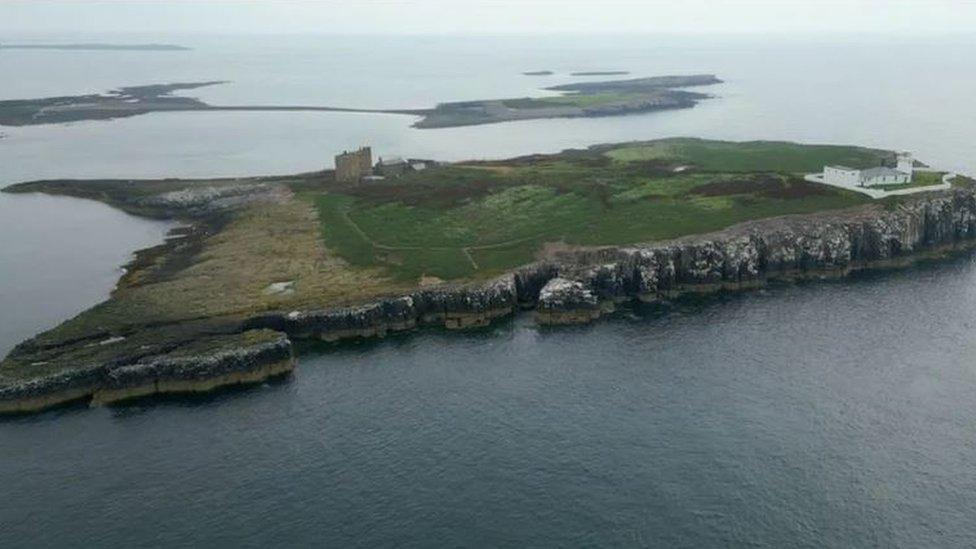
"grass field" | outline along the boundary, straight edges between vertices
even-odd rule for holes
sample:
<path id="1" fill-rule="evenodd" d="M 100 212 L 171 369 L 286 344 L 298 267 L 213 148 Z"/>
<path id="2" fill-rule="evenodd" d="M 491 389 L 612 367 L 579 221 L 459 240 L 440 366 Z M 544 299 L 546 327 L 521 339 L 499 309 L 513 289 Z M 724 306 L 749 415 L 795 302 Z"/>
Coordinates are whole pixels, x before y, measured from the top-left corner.
<path id="1" fill-rule="evenodd" d="M 643 93 L 639 94 L 620 92 L 607 92 L 603 93 L 583 94 L 574 93 L 557 96 L 534 98 L 511 99 L 503 101 L 504 105 L 510 108 L 522 109 L 545 108 L 554 106 L 567 105 L 583 108 L 606 104 L 621 103 L 644 97 Z"/>
<path id="2" fill-rule="evenodd" d="M 792 143 L 764 141 L 740 142 L 709 141 L 689 138 L 665 140 L 652 143 L 618 147 L 606 154 L 617 161 L 631 161 L 683 158 L 704 170 L 721 171 L 771 171 L 797 173 L 818 172 L 827 164 L 838 164 L 858 168 L 878 166 L 885 152 L 857 147 L 826 145 L 807 145 Z"/>
<path id="3" fill-rule="evenodd" d="M 453 279 L 489 276 L 532 261 L 545 242 L 558 242 L 574 245 L 633 244 L 716 230 L 750 219 L 849 207 L 869 200 L 859 195 L 802 181 L 800 174 L 821 169 L 827 163 L 866 166 L 879 165 L 888 153 L 855 147 L 813 146 L 771 142 L 732 143 L 684 139 L 605 147 L 492 162 L 475 162 L 443 166 L 393 179 L 301 195 L 317 207 L 326 248 L 359 268 L 382 266 L 395 280 L 415 280 L 422 276 Z"/>

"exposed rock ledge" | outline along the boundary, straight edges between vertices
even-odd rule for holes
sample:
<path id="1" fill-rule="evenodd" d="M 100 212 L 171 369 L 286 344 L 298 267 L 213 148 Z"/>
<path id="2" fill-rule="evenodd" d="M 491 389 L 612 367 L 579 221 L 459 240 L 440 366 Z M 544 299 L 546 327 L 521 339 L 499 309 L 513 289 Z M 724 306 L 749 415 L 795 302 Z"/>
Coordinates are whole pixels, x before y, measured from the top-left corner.
<path id="1" fill-rule="evenodd" d="M 259 331 L 202 343 L 211 345 L 198 352 L 178 352 L 147 357 L 129 364 L 106 363 L 85 365 L 73 370 L 45 377 L 0 385 L 0 413 L 23 413 L 36 411 L 76 400 L 90 399 L 91 405 L 101 405 L 152 394 L 206 392 L 222 386 L 251 383 L 289 372 L 295 367 L 291 342 L 282 334 L 265 331 Z"/>
<path id="2" fill-rule="evenodd" d="M 586 323 L 599 317 L 601 313 L 599 300 L 592 290 L 582 281 L 568 280 L 561 277 L 557 277 L 548 281 L 541 291 L 539 297 L 537 318 L 540 323 L 552 325 Z"/>
<path id="3" fill-rule="evenodd" d="M 850 210 L 803 216 L 787 216 L 744 223 L 719 232 L 645 245 L 572 250 L 521 268 L 484 284 L 419 289 L 413 293 L 355 307 L 265 314 L 242 322 L 239 334 L 227 336 L 219 346 L 203 340 L 192 343 L 197 352 L 181 351 L 120 363 L 85 365 L 66 373 L 22 381 L 0 380 L 0 413 L 33 411 L 71 400 L 90 398 L 95 405 L 156 393 L 207 391 L 218 386 L 258 381 L 293 369 L 292 347 L 287 336 L 332 341 L 350 338 L 378 336 L 423 325 L 438 325 L 453 329 L 483 326 L 520 308 L 535 307 L 540 322 L 550 324 L 589 322 L 616 303 L 634 298 L 649 302 L 685 294 L 754 288 L 776 279 L 840 277 L 858 269 L 898 266 L 923 256 L 976 245 L 976 190 L 963 188 L 911 197 L 889 210 L 877 205 Z"/>

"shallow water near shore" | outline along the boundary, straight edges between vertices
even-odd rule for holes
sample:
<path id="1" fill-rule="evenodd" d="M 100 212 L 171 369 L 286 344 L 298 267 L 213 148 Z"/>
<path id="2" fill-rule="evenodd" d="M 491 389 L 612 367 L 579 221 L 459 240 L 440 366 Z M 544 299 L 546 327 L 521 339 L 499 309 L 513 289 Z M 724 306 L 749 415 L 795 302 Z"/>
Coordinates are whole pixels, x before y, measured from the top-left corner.
<path id="1" fill-rule="evenodd" d="M 111 546 L 648 546 L 968 547 L 976 543 L 976 263 L 970 255 L 906 269 L 679 303 L 670 309 L 620 313 L 587 327 L 539 329 L 526 314 L 468 334 L 425 329 L 380 340 L 305 349 L 293 377 L 200 398 L 152 399 L 116 408 L 73 407 L 0 422 L 0 547 Z M 970 67 L 976 44 L 956 38 L 926 44 L 902 38 L 835 41 L 641 38 L 449 39 L 281 38 L 266 46 L 241 37 L 186 37 L 193 52 L 175 54 L 120 52 L 3 52 L 4 98 L 80 93 L 155 82 L 226 79 L 234 83 L 199 91 L 212 104 L 315 103 L 369 107 L 424 107 L 440 101 L 534 95 L 539 86 L 564 83 L 573 70 L 628 69 L 632 76 L 708 71 L 728 80 L 697 108 L 622 118 L 551 120 L 440 130 L 411 130 L 411 117 L 318 113 L 165 113 L 109 122 L 1 129 L 0 185 L 46 177 L 195 177 L 297 172 L 328 167 L 335 150 L 371 143 L 377 153 L 452 159 L 507 156 L 615 141 L 685 135 L 731 139 L 787 139 L 907 149 L 942 168 L 976 174 L 976 127 L 968 114 L 976 86 Z M 169 225 L 137 219 L 98 203 L 51 197 L 0 195 L 0 351 L 106 297 L 132 251 L 159 242 Z M 554 69 L 552 80 L 520 75 L 530 69 Z M 129 42 L 172 41 L 145 36 Z"/>
<path id="2" fill-rule="evenodd" d="M 137 218 L 95 201 L 40 195 L 13 195 L 0 193 L 0 311 L 0 357 L 4 356 L 15 344 L 57 324 L 105 298 L 122 273 L 121 266 L 130 260 L 132 251 L 161 243 L 167 231 L 177 224 Z"/>
<path id="3" fill-rule="evenodd" d="M 972 452 L 976 403 L 976 261 L 971 255 L 897 271 L 856 276 L 853 280 L 780 286 L 764 291 L 679 303 L 671 310 L 641 315 L 622 313 L 588 327 L 539 330 L 527 314 L 469 334 L 427 330 L 384 339 L 303 352 L 293 377 L 239 391 L 226 391 L 207 398 L 156 400 L 110 409 L 74 408 L 0 422 L 0 478 L 5 478 L 0 545 L 55 546 L 69 539 L 114 546 L 223 545 L 245 538 L 255 545 L 553 545 L 970 546 L 976 542 L 976 453 Z"/>

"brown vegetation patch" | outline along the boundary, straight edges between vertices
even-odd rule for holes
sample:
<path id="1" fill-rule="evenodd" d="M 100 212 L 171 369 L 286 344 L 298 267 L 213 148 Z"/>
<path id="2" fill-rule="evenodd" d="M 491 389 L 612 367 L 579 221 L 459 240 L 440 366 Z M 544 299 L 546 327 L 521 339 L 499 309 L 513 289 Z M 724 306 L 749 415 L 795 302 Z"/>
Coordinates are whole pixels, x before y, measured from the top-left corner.
<path id="1" fill-rule="evenodd" d="M 664 159 L 649 159 L 643 160 L 631 161 L 626 164 L 627 173 L 642 176 L 648 176 L 658 178 L 663 178 L 686 174 L 692 171 L 692 168 L 676 172 L 675 169 L 680 165 L 670 160 Z M 603 158 L 611 160 L 608 156 Z"/>
<path id="2" fill-rule="evenodd" d="M 581 154 L 577 156 L 571 156 L 569 159 L 570 162 L 578 166 L 591 168 L 608 167 L 612 164 L 613 160 L 605 155 L 594 154 L 590 151 L 584 151 L 585 154 Z"/>
<path id="3" fill-rule="evenodd" d="M 481 198 L 510 185 L 507 181 L 487 178 L 468 181 L 463 184 L 449 185 L 419 181 L 366 183 L 344 189 L 343 194 L 376 203 L 400 202 L 410 206 L 442 207 L 448 208 L 460 205 L 468 201 Z"/>
<path id="4" fill-rule="evenodd" d="M 64 342 L 93 333 L 126 334 L 137 326 L 160 325 L 197 319 L 239 318 L 270 310 L 289 310 L 328 305 L 339 306 L 406 291 L 412 286 L 389 279 L 381 269 L 353 267 L 327 250 L 321 240 L 317 214 L 307 201 L 291 200 L 285 203 L 272 204 L 266 203 L 235 212 L 216 231 L 189 237 L 196 242 L 186 252 L 171 250 L 172 257 L 156 255 L 155 259 L 133 267 L 130 281 L 118 287 L 110 300 L 91 309 L 41 336 L 46 341 Z M 293 281 L 293 292 L 270 294 L 265 291 L 270 285 L 283 280 Z"/>
<path id="5" fill-rule="evenodd" d="M 531 154 L 503 160 L 476 160 L 459 163 L 460 166 L 483 167 L 501 166 L 510 168 L 523 167 L 529 167 L 553 161 L 559 155 Z"/>
<path id="6" fill-rule="evenodd" d="M 820 185 L 813 184 L 794 177 L 785 180 L 778 176 L 770 174 L 761 174 L 749 177 L 741 177 L 716 181 L 697 186 L 689 190 L 687 194 L 705 196 L 723 196 L 743 194 L 750 194 L 767 198 L 782 199 L 786 200 L 799 199 L 810 196 L 822 196 L 831 194 L 829 190 Z"/>

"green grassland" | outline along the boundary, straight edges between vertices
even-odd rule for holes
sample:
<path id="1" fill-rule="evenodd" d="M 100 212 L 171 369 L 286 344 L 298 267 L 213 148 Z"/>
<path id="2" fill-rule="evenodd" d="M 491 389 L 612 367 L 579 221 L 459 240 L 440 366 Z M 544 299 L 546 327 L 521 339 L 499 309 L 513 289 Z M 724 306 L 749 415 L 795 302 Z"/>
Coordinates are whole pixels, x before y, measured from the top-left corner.
<path id="1" fill-rule="evenodd" d="M 355 267 L 384 267 L 396 280 L 415 280 L 422 276 L 446 279 L 481 278 L 532 261 L 544 244 L 556 242 L 571 245 L 603 245 L 640 243 L 717 230 L 750 219 L 851 207 L 870 200 L 860 195 L 803 181 L 801 174 L 830 163 L 873 167 L 887 160 L 891 153 L 854 147 L 803 145 L 773 142 L 732 143 L 691 139 L 673 139 L 652 142 L 602 146 L 550 155 L 541 155 L 494 162 L 473 162 L 441 166 L 394 179 L 301 194 L 317 208 L 326 247 Z"/>
<path id="2" fill-rule="evenodd" d="M 637 144 L 612 148 L 605 153 L 615 160 L 622 161 L 684 159 L 703 170 L 736 172 L 767 171 L 797 173 L 820 172 L 825 164 L 838 164 L 856 168 L 865 168 L 877 166 L 889 155 L 882 151 L 858 147 L 830 145 L 808 145 L 793 143 L 766 141 L 742 142 L 712 141 L 688 138 L 664 140 L 648 144 Z"/>
<path id="3" fill-rule="evenodd" d="M 619 92 L 605 92 L 601 93 L 584 94 L 574 93 L 556 96 L 535 98 L 524 98 L 503 100 L 503 104 L 509 108 L 522 109 L 547 108 L 555 106 L 573 106 L 583 108 L 618 103 L 624 103 L 645 97 L 647 94 Z"/>

